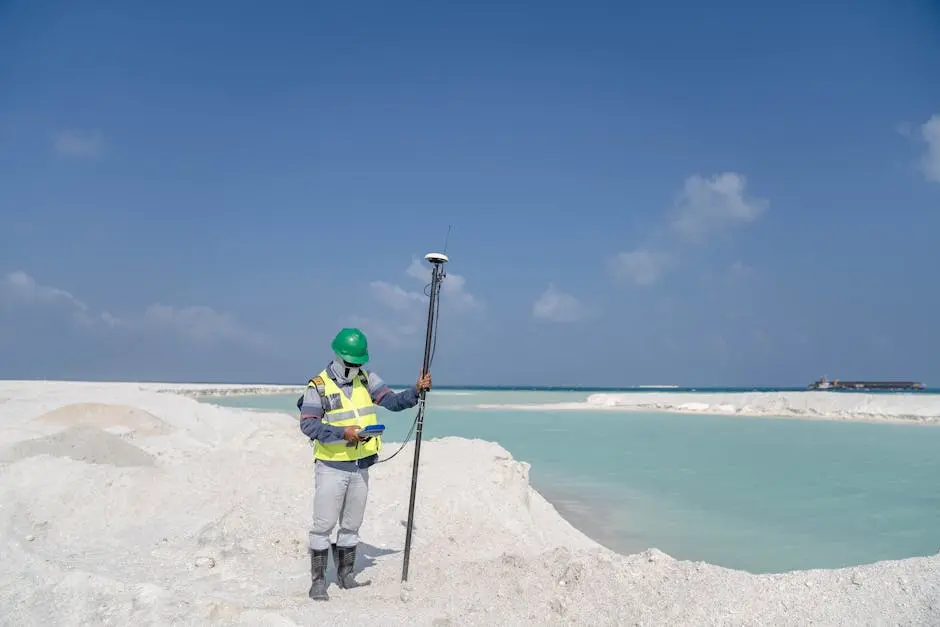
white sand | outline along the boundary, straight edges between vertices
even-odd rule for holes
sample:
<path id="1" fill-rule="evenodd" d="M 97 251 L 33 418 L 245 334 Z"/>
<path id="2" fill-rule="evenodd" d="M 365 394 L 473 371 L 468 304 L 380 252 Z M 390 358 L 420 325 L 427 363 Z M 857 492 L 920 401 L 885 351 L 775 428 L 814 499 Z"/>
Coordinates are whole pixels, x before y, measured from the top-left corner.
<path id="1" fill-rule="evenodd" d="M 592 394 L 587 400 L 587 405 L 600 408 L 677 411 L 682 412 L 758 416 L 772 416 L 845 420 L 881 421 L 937 424 L 940 420 L 940 395 L 914 392 L 906 393 L 873 393 L 818 391 L 795 392 L 763 392 L 649 393 L 637 394 L 607 393 Z"/>
<path id="2" fill-rule="evenodd" d="M 396 458 L 375 468 L 358 569 L 371 586 L 345 592 L 330 585 L 331 602 L 318 604 L 308 600 L 309 559 L 305 548 L 312 496 L 311 448 L 291 415 L 222 409 L 137 384 L 0 383 L 0 625 L 148 624 L 335 625 L 677 625 L 940 624 L 940 555 L 834 570 L 758 576 L 699 563 L 677 561 L 655 550 L 625 557 L 603 549 L 571 527 L 528 484 L 528 468 L 494 443 L 451 438 L 424 443 L 410 581 L 403 585 L 400 578 L 411 465 L 410 446 Z"/>
<path id="3" fill-rule="evenodd" d="M 769 417 L 899 423 L 933 425 L 940 424 L 940 395 L 919 393 L 873 393 L 818 391 L 795 392 L 688 392 L 594 393 L 581 402 L 495 404 L 478 404 L 473 407 L 481 410 L 582 411 L 613 411 L 617 412 L 644 411 L 758 417 Z"/>

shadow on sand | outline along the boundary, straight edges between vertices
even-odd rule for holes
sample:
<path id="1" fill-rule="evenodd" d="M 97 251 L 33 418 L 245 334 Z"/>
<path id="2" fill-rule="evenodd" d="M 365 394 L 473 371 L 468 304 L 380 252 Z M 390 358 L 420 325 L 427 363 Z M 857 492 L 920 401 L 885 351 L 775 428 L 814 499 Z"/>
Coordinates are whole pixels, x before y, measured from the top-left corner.
<path id="1" fill-rule="evenodd" d="M 402 553 L 400 550 L 383 549 L 367 543 L 359 541 L 354 569 L 354 573 L 358 575 L 365 569 L 374 565 L 377 558 L 396 553 Z M 327 569 L 326 580 L 328 585 L 337 583 L 336 573 L 337 565 L 331 549 L 330 554 L 330 562 Z M 356 580 L 362 583 L 369 581 L 368 577 L 359 576 Z"/>

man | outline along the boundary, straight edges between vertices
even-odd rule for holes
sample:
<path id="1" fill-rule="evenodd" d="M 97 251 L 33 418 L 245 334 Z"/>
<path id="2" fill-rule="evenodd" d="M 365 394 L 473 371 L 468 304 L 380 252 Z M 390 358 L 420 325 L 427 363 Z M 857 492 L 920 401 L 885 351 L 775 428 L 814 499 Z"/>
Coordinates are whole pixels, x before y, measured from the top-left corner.
<path id="1" fill-rule="evenodd" d="M 357 432 L 363 427 L 377 423 L 375 404 L 396 412 L 417 406 L 420 392 L 431 389 L 431 375 L 424 373 L 413 387 L 396 394 L 373 372 L 367 372 L 361 368 L 369 359 L 366 336 L 357 328 L 343 328 L 335 337 L 331 345 L 336 356 L 318 376 L 310 380 L 304 394 L 297 403 L 301 413 L 300 428 L 314 443 L 315 473 L 315 494 L 313 508 L 313 525 L 309 535 L 312 584 L 308 594 L 312 600 L 328 600 L 325 573 L 331 544 L 329 539 L 334 527 L 339 523 L 337 542 L 331 545 L 340 588 L 352 588 L 358 585 L 353 575 L 359 528 L 363 520 L 368 493 L 369 467 L 377 461 L 382 437 L 360 438 Z"/>

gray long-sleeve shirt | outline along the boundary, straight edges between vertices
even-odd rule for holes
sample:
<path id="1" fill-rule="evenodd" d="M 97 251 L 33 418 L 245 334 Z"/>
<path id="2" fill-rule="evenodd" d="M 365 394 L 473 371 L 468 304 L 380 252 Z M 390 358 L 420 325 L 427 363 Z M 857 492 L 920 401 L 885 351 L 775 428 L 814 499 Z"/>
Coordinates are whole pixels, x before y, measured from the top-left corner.
<path id="1" fill-rule="evenodd" d="M 322 420 L 324 413 L 318 391 L 312 387 L 305 389 L 304 397 L 298 404 L 301 412 L 300 429 L 310 440 L 318 440 L 324 444 L 343 440 L 344 428 L 325 424 Z M 390 411 L 397 412 L 416 406 L 420 398 L 417 388 L 413 386 L 398 393 L 394 392 L 378 375 L 368 370 L 368 390 L 374 403 Z M 377 461 L 377 454 L 357 461 L 333 461 L 317 460 L 332 467 L 350 471 L 371 466 Z M 338 381 L 330 364 L 325 370 L 334 383 L 348 396 L 352 394 L 352 383 Z"/>

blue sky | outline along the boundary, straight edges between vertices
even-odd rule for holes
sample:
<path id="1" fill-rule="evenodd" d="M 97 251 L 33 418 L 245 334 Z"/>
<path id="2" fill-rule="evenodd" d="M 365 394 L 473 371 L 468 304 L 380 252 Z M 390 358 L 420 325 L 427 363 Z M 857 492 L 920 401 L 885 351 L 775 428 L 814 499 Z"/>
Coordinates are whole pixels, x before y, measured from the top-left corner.
<path id="1" fill-rule="evenodd" d="M 940 340 L 935 313 L 940 307 L 940 6 L 935 2 L 794 2 L 770 6 L 741 1 L 632 4 L 612 2 L 420 3 L 411 2 L 151 3 L 6 0 L 0 11 L 0 377 L 27 378 L 303 382 L 330 358 L 329 339 L 343 325 L 358 324 L 369 334 L 375 370 L 396 384 L 413 381 L 422 360 L 426 308 L 420 259 L 451 234 L 434 381 L 440 384 L 626 385 L 670 383 L 693 385 L 804 384 L 817 377 L 911 378 L 940 385 Z"/>

